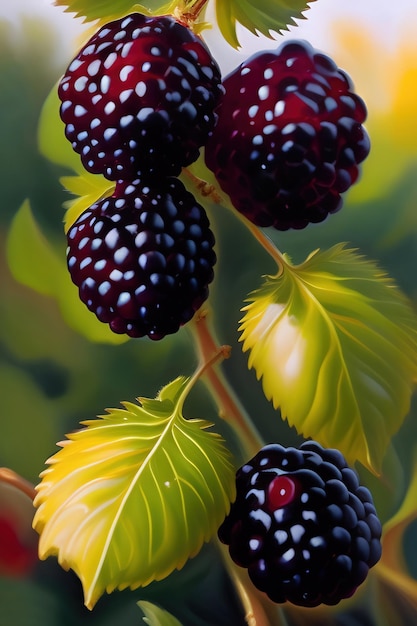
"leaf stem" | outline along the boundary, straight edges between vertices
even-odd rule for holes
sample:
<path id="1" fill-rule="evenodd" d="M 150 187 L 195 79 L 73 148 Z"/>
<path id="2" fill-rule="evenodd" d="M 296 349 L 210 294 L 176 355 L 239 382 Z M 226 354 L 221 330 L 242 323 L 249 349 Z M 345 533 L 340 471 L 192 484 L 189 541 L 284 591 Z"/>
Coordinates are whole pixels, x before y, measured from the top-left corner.
<path id="1" fill-rule="evenodd" d="M 0 482 L 8 484 L 18 489 L 27 496 L 33 501 L 37 493 L 35 488 L 32 483 L 31 483 L 12 470 L 3 466 L 0 470 Z"/>
<path id="2" fill-rule="evenodd" d="M 237 211 L 228 198 L 220 193 L 214 185 L 198 177 L 187 168 L 183 168 L 183 173 L 193 184 L 195 191 L 204 199 L 208 199 L 215 204 L 223 205 L 233 212 L 236 217 L 242 222 L 252 235 L 276 263 L 278 267 L 278 276 L 282 273 L 285 265 L 287 264 L 282 253 L 260 227 L 256 226 L 241 213 Z"/>
<path id="3" fill-rule="evenodd" d="M 278 267 L 278 272 L 277 277 L 281 275 L 284 270 L 284 268 L 287 264 L 284 259 L 283 255 L 270 238 L 266 234 L 263 230 L 255 225 L 246 218 L 243 215 L 239 214 L 239 218 L 245 225 L 252 235 L 271 257 L 276 263 Z"/>
<path id="4" fill-rule="evenodd" d="M 230 357 L 231 350 L 231 346 L 223 345 L 217 348 L 206 358 L 200 358 L 198 367 L 185 386 L 178 401 L 177 407 L 182 407 L 193 386 L 204 374 L 207 370 L 211 368 L 219 361 Z"/>
<path id="5" fill-rule="evenodd" d="M 222 373 L 211 367 L 198 370 L 200 374 L 204 371 L 204 382 L 209 389 L 219 408 L 219 416 L 232 426 L 243 448 L 246 455 L 253 456 L 264 443 L 262 438 L 250 419 L 242 405 Z M 217 345 L 213 330 L 209 327 L 207 310 L 201 310 L 197 316 L 195 322 L 191 325 L 191 329 L 194 334 L 196 348 L 199 355 L 200 363 L 213 363 L 213 357 L 218 351 Z"/>

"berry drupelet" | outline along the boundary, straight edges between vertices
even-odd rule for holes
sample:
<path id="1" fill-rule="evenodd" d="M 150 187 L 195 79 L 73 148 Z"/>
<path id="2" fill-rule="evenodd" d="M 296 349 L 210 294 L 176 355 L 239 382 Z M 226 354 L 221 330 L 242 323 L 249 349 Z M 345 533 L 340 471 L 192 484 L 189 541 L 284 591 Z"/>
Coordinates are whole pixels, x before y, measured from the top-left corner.
<path id="1" fill-rule="evenodd" d="M 300 606 L 313 607 L 322 604 L 333 605 L 351 596 L 367 576 L 369 568 L 376 564 L 381 554 L 381 527 L 369 490 L 359 484 L 356 472 L 348 466 L 341 453 L 333 449 L 324 449 L 317 442 L 309 441 L 296 448 L 272 444 L 266 446 L 251 460 L 238 470 L 236 478 L 237 497 L 218 532 L 220 540 L 229 546 L 230 555 L 237 564 L 248 569 L 249 576 L 256 587 L 267 594 L 271 600 L 277 603 L 288 601 Z"/>
<path id="2" fill-rule="evenodd" d="M 152 187 L 139 181 L 118 184 L 113 196 L 97 202 L 85 211 L 68 231 L 67 261 L 72 280 L 78 286 L 80 298 L 95 315 L 117 333 L 125 333 L 131 337 L 145 336 L 157 340 L 175 332 L 192 317 L 208 296 L 208 285 L 213 279 L 213 267 L 215 263 L 214 238 L 204 209 L 176 178 L 167 178 Z"/>
<path id="3" fill-rule="evenodd" d="M 256 225 L 263 227 L 272 226 L 279 230 L 300 229 L 312 222 L 320 222 L 342 206 L 341 195 L 358 179 L 358 165 L 369 153 L 370 145 L 368 136 L 362 125 L 367 114 L 364 102 L 355 94 L 349 77 L 327 56 L 319 52 L 303 41 L 289 41 L 274 51 L 256 53 L 222 80 L 225 92 L 217 109 L 219 120 L 205 148 L 206 164 L 214 173 L 222 189 L 229 195 L 234 207 Z"/>
<path id="4" fill-rule="evenodd" d="M 149 17 L 136 12 L 105 25 L 88 41 L 69 66 L 58 87 L 58 94 L 61 100 L 60 114 L 65 126 L 66 135 L 87 170 L 115 181 L 130 181 L 151 176 L 177 176 L 183 167 L 198 159 L 200 147 L 205 144 L 217 120 L 214 109 L 223 91 L 220 70 L 203 41 L 188 28 L 169 16 Z"/>

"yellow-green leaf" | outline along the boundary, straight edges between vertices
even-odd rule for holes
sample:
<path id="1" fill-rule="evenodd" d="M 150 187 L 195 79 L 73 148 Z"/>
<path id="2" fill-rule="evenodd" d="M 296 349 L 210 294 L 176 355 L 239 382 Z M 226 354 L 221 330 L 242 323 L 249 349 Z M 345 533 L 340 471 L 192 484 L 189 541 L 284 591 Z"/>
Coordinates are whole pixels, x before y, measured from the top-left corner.
<path id="1" fill-rule="evenodd" d="M 9 231 L 6 250 L 8 263 L 15 278 L 23 284 L 44 295 L 53 295 L 57 284 L 62 279 L 63 266 L 52 247 L 39 228 L 34 218 L 29 201 L 25 200 L 15 215 Z"/>
<path id="2" fill-rule="evenodd" d="M 95 20 L 108 21 L 127 14 L 134 11 L 145 13 L 150 12 L 158 14 L 164 13 L 173 2 L 161 2 L 161 0 L 145 0 L 141 3 L 136 3 L 131 0 L 55 0 L 55 5 L 65 7 L 65 11 L 73 13 L 78 17 L 84 18 L 86 22 Z"/>
<path id="3" fill-rule="evenodd" d="M 72 225 L 85 210 L 102 198 L 112 195 L 115 185 L 102 176 L 91 174 L 86 171 L 77 176 L 71 176 L 61 177 L 60 182 L 70 193 L 77 197 L 65 203 L 66 212 L 64 218 L 64 225 L 66 233 Z"/>
<path id="4" fill-rule="evenodd" d="M 387 446 L 409 410 L 410 399 L 417 374 L 417 319 L 407 299 L 389 278 L 371 261 L 340 244 L 327 251 L 315 251 L 300 265 L 294 266 L 285 260 L 278 275 L 266 277 L 264 285 L 250 296 L 240 328 L 244 351 L 250 350 L 248 365 L 254 368 L 267 397 L 296 430 L 305 436 L 314 438 L 326 446 L 339 448 L 351 462 L 358 460 L 373 471 L 378 473 Z"/>
<path id="5" fill-rule="evenodd" d="M 85 171 L 79 155 L 73 150 L 70 142 L 65 135 L 65 126 L 60 117 L 59 112 L 61 104 L 58 95 L 56 84 L 48 95 L 43 105 L 38 125 L 38 143 L 39 149 L 42 155 L 52 162 L 61 165 L 77 172 L 81 174 Z"/>
<path id="6" fill-rule="evenodd" d="M 34 217 L 29 202 L 25 201 L 16 213 L 9 230 L 6 249 L 7 253 L 7 260 L 13 277 L 22 284 L 44 295 L 53 297 L 57 302 L 63 318 L 69 326 L 92 341 L 119 344 L 128 340 L 127 336 L 113 333 L 106 324 L 100 322 L 92 312 L 88 310 L 79 297 L 77 288 L 72 282 L 66 264 L 64 237 L 61 254 L 44 235 Z"/>
<path id="7" fill-rule="evenodd" d="M 139 404 L 126 402 L 123 409 L 113 409 L 101 418 L 84 422 L 85 428 L 70 434 L 60 450 L 47 462 L 49 467 L 42 473 L 35 504 L 34 528 L 40 533 L 39 552 L 41 560 L 54 553 L 64 568 L 73 568 L 83 584 L 86 606 L 92 608 L 104 591 L 142 586 L 165 577 L 176 568 L 181 568 L 189 558 L 197 554 L 204 542 L 210 539 L 229 510 L 230 501 L 234 498 L 234 468 L 221 436 L 206 430 L 211 424 L 200 419 L 184 419 L 181 406 L 187 393 L 189 379 L 180 377 L 162 389 L 156 399 L 139 398 Z"/>
<path id="8" fill-rule="evenodd" d="M 77 197 L 69 200 L 65 203 L 66 211 L 64 221 L 66 232 L 84 210 L 103 197 L 111 195 L 114 189 L 114 184 L 101 175 L 90 174 L 83 166 L 80 157 L 72 148 L 71 144 L 65 136 L 63 123 L 59 115 L 60 104 L 56 84 L 49 94 L 43 106 L 38 127 L 38 141 L 40 152 L 52 162 L 68 168 L 76 173 L 76 176 L 65 176 L 61 178 L 61 182 L 68 192 Z"/>
<path id="9" fill-rule="evenodd" d="M 220 31 L 229 44 L 236 48 L 240 46 L 236 31 L 237 22 L 255 34 L 262 34 L 270 38 L 272 30 L 276 33 L 286 29 L 291 25 L 295 24 L 294 19 L 304 19 L 303 13 L 314 0 L 216 0 L 216 16 Z"/>
<path id="10" fill-rule="evenodd" d="M 144 614 L 143 621 L 150 626 L 181 626 L 181 624 L 173 615 L 169 613 L 165 610 L 147 601 L 139 601 L 137 604 Z"/>

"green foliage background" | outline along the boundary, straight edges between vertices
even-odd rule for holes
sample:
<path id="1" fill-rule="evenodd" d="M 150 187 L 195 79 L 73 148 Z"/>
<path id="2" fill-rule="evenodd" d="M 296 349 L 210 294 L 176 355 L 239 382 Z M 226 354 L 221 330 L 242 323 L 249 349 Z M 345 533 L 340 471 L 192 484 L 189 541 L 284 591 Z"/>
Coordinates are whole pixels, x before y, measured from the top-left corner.
<path id="1" fill-rule="evenodd" d="M 85 419 L 103 412 L 103 407 L 118 406 L 121 400 L 132 400 L 140 393 L 152 398 L 163 384 L 181 374 L 189 375 L 196 362 L 187 328 L 159 343 L 130 341 L 120 345 L 92 344 L 65 324 L 55 301 L 20 285 L 12 276 L 6 262 L 5 243 L 11 219 L 25 199 L 29 197 L 35 217 L 58 251 L 64 252 L 61 205 L 67 198 L 57 178 L 68 173 L 44 160 L 38 153 L 36 138 L 40 108 L 62 69 L 53 62 L 57 39 L 41 22 L 25 21 L 24 36 L 18 38 L 7 22 L 0 23 L 0 189 L 0 381 L 2 413 L 0 417 L 0 466 L 8 466 L 35 483 L 47 457 L 56 451 L 55 442 Z M 139 599 L 160 603 L 186 626 L 240 625 L 244 623 L 235 593 L 212 544 L 206 546 L 197 558 L 165 580 L 135 592 L 123 592 L 102 599 L 92 614 L 83 608 L 80 585 L 73 575 L 62 572 L 53 559 L 39 564 L 28 579 L 0 578 L 0 626 L 76 626 L 84 624 L 125 626 L 140 623 Z M 350 243 L 371 258 L 377 259 L 417 306 L 417 217 L 393 239 L 389 236 L 404 216 L 417 214 L 417 160 L 411 160 L 385 196 L 362 202 L 347 197 L 343 210 L 323 224 L 298 232 L 278 233 L 274 235 L 279 247 L 299 262 L 316 247 L 327 248 L 341 241 Z M 231 359 L 224 364 L 225 373 L 265 437 L 289 445 L 298 441 L 296 433 L 279 419 L 248 366 L 246 357 L 237 346 L 240 309 L 247 294 L 259 285 L 259 276 L 273 270 L 273 263 L 232 215 L 220 213 L 212 206 L 211 218 L 221 252 L 211 295 L 219 341 L 234 345 Z M 390 480 L 382 486 L 367 474 L 366 481 L 374 489 L 377 506 L 384 521 L 398 505 L 407 487 L 417 433 L 417 402 L 394 441 L 394 451 L 387 456 L 386 467 Z M 214 406 L 201 387 L 190 399 L 190 408 L 200 415 L 204 403 L 204 418 L 216 422 L 216 427 L 233 444 L 232 434 L 218 421 Z M 343 624 L 365 624 L 367 618 L 350 611 Z M 414 549 L 417 534 L 412 527 L 404 540 Z M 240 245 L 228 246 L 231 239 Z"/>

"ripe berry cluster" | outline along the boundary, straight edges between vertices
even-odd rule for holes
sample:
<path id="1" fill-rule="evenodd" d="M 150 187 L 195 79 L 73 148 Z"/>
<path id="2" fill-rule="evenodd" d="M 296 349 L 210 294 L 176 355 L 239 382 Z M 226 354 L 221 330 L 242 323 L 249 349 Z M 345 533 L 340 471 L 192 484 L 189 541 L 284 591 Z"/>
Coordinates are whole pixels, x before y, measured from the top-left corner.
<path id="1" fill-rule="evenodd" d="M 234 207 L 254 223 L 262 227 L 272 226 L 279 230 L 300 229 L 313 222 L 320 222 L 341 207 L 341 196 L 358 178 L 358 164 L 364 160 L 370 149 L 369 139 L 362 125 L 367 115 L 364 102 L 352 91 L 353 87 L 349 77 L 327 56 L 319 52 L 303 41 L 291 41 L 283 44 L 277 50 L 257 53 L 243 63 L 223 80 L 225 93 L 217 109 L 219 120 L 205 148 L 206 164 L 214 173 L 220 186 L 230 197 Z"/>
<path id="2" fill-rule="evenodd" d="M 117 182 L 113 196 L 95 203 L 74 224 L 68 232 L 68 266 L 73 281 L 79 288 L 80 297 L 100 320 L 108 323 L 114 332 L 157 339 L 174 332 L 191 317 L 207 297 L 216 259 L 213 249 L 214 239 L 204 209 L 176 178 L 183 167 L 195 161 L 213 129 L 217 118 L 214 110 L 223 91 L 220 71 L 204 43 L 188 28 L 170 16 L 150 17 L 135 13 L 105 25 L 89 40 L 69 66 L 59 85 L 58 92 L 61 102 L 60 115 L 65 124 L 65 133 L 87 170 Z"/>
<path id="3" fill-rule="evenodd" d="M 297 605 L 312 607 L 321 604 L 333 605 L 352 595 L 367 576 L 369 568 L 375 565 L 381 554 L 381 527 L 369 490 L 360 485 L 355 471 L 349 467 L 340 451 L 322 448 L 318 443 L 309 441 L 296 448 L 273 444 L 263 447 L 256 456 L 238 470 L 236 477 L 237 497 L 218 532 L 220 540 L 229 546 L 230 555 L 237 564 L 247 569 L 253 584 L 276 603 L 291 602 Z"/>
<path id="4" fill-rule="evenodd" d="M 214 240 L 204 210 L 175 177 L 198 158 L 203 146 L 207 166 L 213 171 L 222 189 L 229 195 L 235 208 L 259 227 L 272 226 L 278 229 L 301 228 L 312 222 L 319 222 L 341 207 L 341 195 L 358 178 L 358 165 L 369 153 L 369 139 L 362 125 L 366 117 L 365 103 L 354 93 L 350 78 L 329 59 L 305 42 L 286 42 L 275 51 L 255 54 L 222 81 L 219 67 L 202 40 L 186 26 L 170 16 L 151 17 L 135 13 L 102 26 L 70 64 L 58 87 L 65 133 L 87 170 L 116 182 L 114 196 L 95 203 L 74 224 L 68 234 L 68 266 L 73 282 L 78 286 L 80 297 L 99 319 L 108 323 L 114 332 L 157 339 L 175 331 L 190 318 L 207 297 L 216 259 L 213 249 Z"/>
<path id="5" fill-rule="evenodd" d="M 103 26 L 84 46 L 68 68 L 58 87 L 66 136 L 87 170 L 115 182 L 114 195 L 97 201 L 78 218 L 68 231 L 67 265 L 84 304 L 115 332 L 158 340 L 187 323 L 207 298 L 216 259 L 213 236 L 205 210 L 177 178 L 183 168 L 194 162 L 205 147 L 205 161 L 237 210 L 258 226 L 286 230 L 321 221 L 341 207 L 341 196 L 358 177 L 359 165 L 369 153 L 369 139 L 362 125 L 366 117 L 365 103 L 354 93 L 350 78 L 329 59 L 305 42 L 286 42 L 275 51 L 257 53 L 222 80 L 219 68 L 204 43 L 186 26 L 170 16 L 151 17 L 133 13 Z M 335 604 L 354 593 L 380 557 L 381 527 L 369 491 L 360 485 L 357 476 L 340 453 L 309 441 L 298 449 L 269 444 L 236 473 L 237 498 L 219 531 L 220 540 L 229 545 L 230 555 L 240 566 L 247 567 L 253 583 L 274 601 L 309 606 Z"/>

